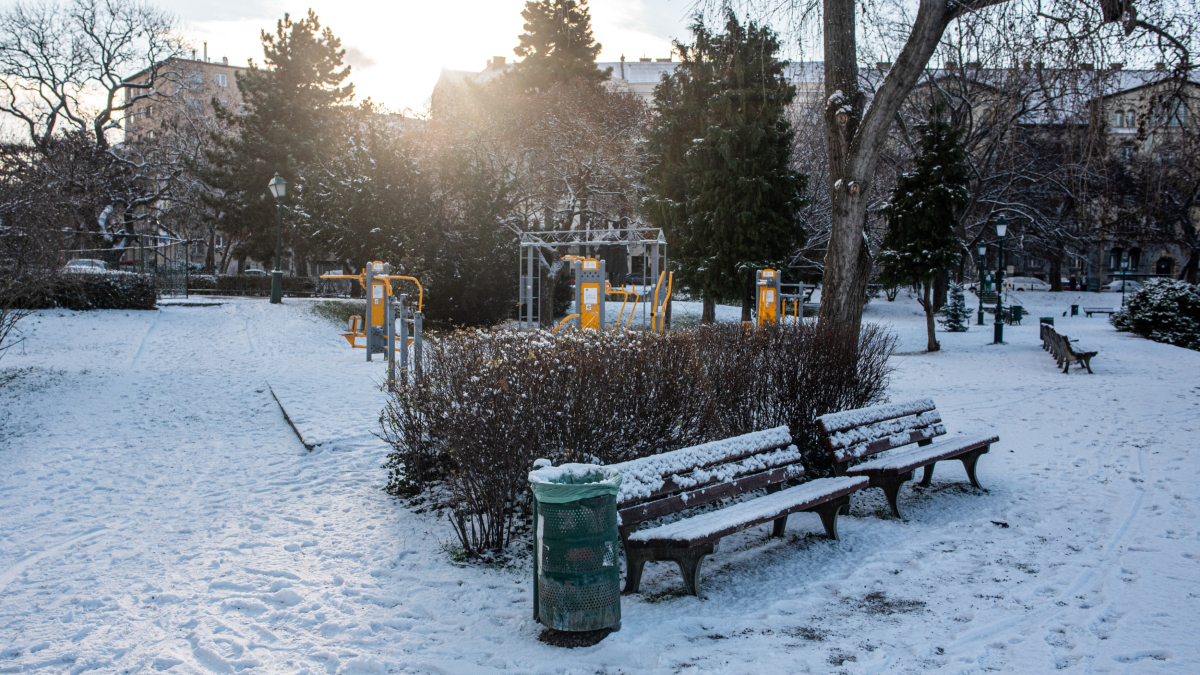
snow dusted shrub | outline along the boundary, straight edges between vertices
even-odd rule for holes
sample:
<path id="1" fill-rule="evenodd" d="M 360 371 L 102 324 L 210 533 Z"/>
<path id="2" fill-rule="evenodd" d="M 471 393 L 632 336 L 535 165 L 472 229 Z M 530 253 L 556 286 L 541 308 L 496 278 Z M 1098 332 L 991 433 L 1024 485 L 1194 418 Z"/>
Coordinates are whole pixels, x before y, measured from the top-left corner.
<path id="1" fill-rule="evenodd" d="M 1126 296 L 1126 306 L 1110 317 L 1110 321 L 1117 330 L 1131 332 L 1156 341 L 1200 351 L 1200 288 L 1183 281 L 1159 278 L 1150 280 Z"/>
<path id="2" fill-rule="evenodd" d="M 388 459 L 390 493 L 401 495 L 429 494 L 436 506 L 448 509 L 462 546 L 468 555 L 503 550 L 518 527 L 528 499 L 526 477 L 534 459 L 610 464 L 779 425 L 788 424 L 814 475 L 828 473 L 828 461 L 818 447 L 815 418 L 825 413 L 872 404 L 884 398 L 894 337 L 870 324 L 858 336 L 808 323 L 748 331 L 737 325 L 711 325 L 667 334 L 574 332 L 556 336 L 544 331 L 460 331 L 426 343 L 426 378 L 398 390 L 383 413 L 383 433 L 394 448 Z"/>
<path id="3" fill-rule="evenodd" d="M 155 309 L 157 298 L 157 290 L 153 277 L 149 275 L 122 271 L 107 271 L 98 273 L 63 273 L 55 280 L 53 297 L 55 306 L 78 311 L 101 309 L 136 310 Z"/>

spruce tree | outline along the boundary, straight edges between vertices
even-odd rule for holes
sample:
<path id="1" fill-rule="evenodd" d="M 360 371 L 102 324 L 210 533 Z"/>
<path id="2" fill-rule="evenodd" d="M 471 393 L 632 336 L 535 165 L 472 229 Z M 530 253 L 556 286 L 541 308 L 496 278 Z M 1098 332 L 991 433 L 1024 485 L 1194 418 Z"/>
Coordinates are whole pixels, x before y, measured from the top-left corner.
<path id="1" fill-rule="evenodd" d="M 941 118 L 935 107 L 931 121 L 920 126 L 921 144 L 913 171 L 903 174 L 893 190 L 890 201 L 880 212 L 887 218 L 888 228 L 877 260 L 881 266 L 880 282 L 886 285 L 913 285 L 919 290 L 919 301 L 926 314 L 927 334 L 927 352 L 941 349 L 935 337 L 935 306 L 932 292 L 937 276 L 958 263 L 962 246 L 955 233 L 958 214 L 968 201 L 969 168 L 965 151 L 960 140 L 961 133 Z"/>
<path id="2" fill-rule="evenodd" d="M 215 136 L 215 149 L 207 155 L 207 166 L 196 167 L 203 180 L 216 190 L 210 204 L 220 215 L 221 229 L 240 241 L 240 253 L 268 263 L 273 258 L 276 234 L 275 203 L 266 186 L 276 172 L 290 182 L 284 219 L 284 242 L 302 256 L 305 246 L 304 229 L 307 225 L 301 218 L 307 171 L 334 145 L 344 126 L 336 108 L 353 98 L 353 84 L 342 84 L 349 74 L 350 66 L 343 66 L 344 51 L 330 29 L 321 27 L 318 17 L 310 10 L 307 16 L 295 21 L 286 13 L 273 34 L 262 31 L 265 68 L 252 64 L 235 79 L 243 98 L 243 110 L 232 110 L 214 98 L 217 115 L 230 132 Z"/>
<path id="3" fill-rule="evenodd" d="M 598 85 L 609 77 L 611 69 L 602 71 L 596 67 L 596 58 L 602 46 L 595 42 L 590 22 L 590 11 L 586 0 L 527 0 L 522 15 L 525 21 L 519 44 L 513 51 L 524 59 L 514 67 L 514 76 L 527 88 L 544 89 L 554 84 L 575 81 L 586 81 Z"/>
<path id="4" fill-rule="evenodd" d="M 655 103 L 659 115 L 649 135 L 647 180 L 651 194 L 646 204 L 649 220 L 665 230 L 678 271 L 678 282 L 686 289 L 700 293 L 704 301 L 703 322 L 713 321 L 715 300 L 745 299 L 752 291 L 753 270 L 766 266 L 779 267 L 790 252 L 804 241 L 798 213 L 805 203 L 806 177 L 790 169 L 789 160 L 794 133 L 784 114 L 796 91 L 784 78 L 785 63 L 777 58 L 779 43 L 773 32 L 752 22 L 742 27 L 734 13 L 728 10 L 723 34 L 710 32 L 698 17 L 692 27 L 694 45 L 675 43 L 683 62 L 656 90 Z"/>
<path id="5" fill-rule="evenodd" d="M 942 325 L 947 332 L 967 332 L 971 311 L 966 307 L 964 291 L 961 285 L 952 281 L 948 285 L 948 296 L 947 303 L 938 311 Z"/>

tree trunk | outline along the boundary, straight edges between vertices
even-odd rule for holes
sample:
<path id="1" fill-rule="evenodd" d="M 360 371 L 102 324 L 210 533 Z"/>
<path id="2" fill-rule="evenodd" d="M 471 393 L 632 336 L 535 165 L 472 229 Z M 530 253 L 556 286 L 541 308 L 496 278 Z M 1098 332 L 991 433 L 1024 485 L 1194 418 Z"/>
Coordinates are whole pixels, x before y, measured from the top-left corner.
<path id="1" fill-rule="evenodd" d="M 1062 260 L 1063 256 L 1061 251 L 1054 251 L 1049 258 L 1050 292 L 1062 292 Z"/>
<path id="2" fill-rule="evenodd" d="M 936 339 L 935 332 L 935 311 L 931 296 L 933 281 L 928 281 L 921 284 L 922 288 L 922 295 L 921 304 L 926 313 L 927 336 L 927 352 L 934 352 L 940 350 L 940 345 Z"/>
<path id="3" fill-rule="evenodd" d="M 538 268 L 541 276 L 538 313 L 540 328 L 554 328 L 554 302 L 559 275 L 552 273 L 551 268 L 543 267 L 539 264 Z"/>
<path id="4" fill-rule="evenodd" d="M 715 322 L 715 300 L 708 291 L 702 291 L 702 310 L 701 323 L 706 324 L 711 324 Z"/>
<path id="5" fill-rule="evenodd" d="M 933 294 L 933 308 L 935 312 L 944 307 L 947 301 L 949 278 L 949 271 L 944 271 L 936 277 Z"/>
<path id="6" fill-rule="evenodd" d="M 203 270 L 205 274 L 213 274 L 216 270 L 215 247 L 215 241 L 216 235 L 214 229 L 209 234 Z"/>

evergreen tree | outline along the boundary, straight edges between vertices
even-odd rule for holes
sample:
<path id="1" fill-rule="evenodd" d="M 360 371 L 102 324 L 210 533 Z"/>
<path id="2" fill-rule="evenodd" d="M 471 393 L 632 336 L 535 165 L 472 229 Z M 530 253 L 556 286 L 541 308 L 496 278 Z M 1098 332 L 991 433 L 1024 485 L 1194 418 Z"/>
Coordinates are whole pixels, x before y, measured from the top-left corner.
<path id="1" fill-rule="evenodd" d="M 948 299 L 946 304 L 938 311 L 944 328 L 948 332 L 967 332 L 970 320 L 971 312 L 966 306 L 964 292 L 962 286 L 952 280 L 948 285 Z"/>
<path id="2" fill-rule="evenodd" d="M 340 40 L 327 28 L 322 28 L 317 16 L 310 10 L 307 16 L 294 22 L 286 13 L 273 34 L 262 31 L 265 69 L 254 65 L 238 74 L 236 83 L 243 98 L 243 111 L 229 109 L 214 99 L 217 116 L 232 132 L 215 136 L 215 149 L 207 155 L 207 166 L 197 168 L 200 176 L 218 192 L 211 205 L 220 215 L 221 229 L 242 241 L 240 253 L 266 262 L 273 259 L 275 243 L 275 203 L 266 186 L 276 172 L 290 182 L 284 220 L 284 237 L 300 260 L 304 260 L 306 223 L 302 219 L 306 169 L 337 144 L 344 125 L 339 123 L 338 107 L 352 98 L 353 84 L 342 84 L 349 74 L 349 66 L 343 67 Z"/>
<path id="3" fill-rule="evenodd" d="M 599 84 L 609 77 L 611 69 L 602 71 L 596 67 L 596 58 L 602 46 L 594 41 L 587 0 L 527 0 L 522 16 L 525 20 L 524 31 L 514 52 L 524 59 L 514 68 L 514 75 L 525 87 L 543 89 L 554 84 L 581 80 Z"/>
<path id="4" fill-rule="evenodd" d="M 939 111 L 935 108 L 930 122 L 920 125 L 921 147 L 913 170 L 901 176 L 892 192 L 890 201 L 881 211 L 888 221 L 888 231 L 884 238 L 878 260 L 881 266 L 880 281 L 885 285 L 914 285 L 919 291 L 919 302 L 927 314 L 927 351 L 938 351 L 940 347 L 935 336 L 935 306 L 932 293 L 937 276 L 958 263 L 962 246 L 954 232 L 958 214 L 967 203 L 969 172 L 966 154 L 960 139 L 961 132 L 940 118 Z"/>
<path id="5" fill-rule="evenodd" d="M 773 32 L 752 22 L 743 28 L 732 11 L 727 12 L 724 33 L 710 32 L 698 17 L 693 25 L 694 45 L 675 43 L 683 62 L 655 91 L 655 105 L 659 114 L 649 135 L 647 180 L 651 194 L 646 204 L 648 218 L 667 233 L 681 286 L 702 295 L 704 301 L 703 322 L 713 321 L 716 299 L 745 299 L 752 294 L 754 269 L 780 265 L 786 256 L 804 241 L 798 215 L 805 202 L 806 177 L 788 167 L 794 133 L 784 114 L 796 91 L 784 78 L 785 63 L 776 57 L 780 45 Z"/>

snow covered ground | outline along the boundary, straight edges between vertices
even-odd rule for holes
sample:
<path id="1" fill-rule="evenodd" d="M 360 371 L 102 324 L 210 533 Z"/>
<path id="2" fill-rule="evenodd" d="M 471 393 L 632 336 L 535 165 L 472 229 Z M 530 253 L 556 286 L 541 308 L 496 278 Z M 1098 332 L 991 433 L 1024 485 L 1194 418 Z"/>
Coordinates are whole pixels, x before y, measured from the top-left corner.
<path id="1" fill-rule="evenodd" d="M 1103 318 L 1060 317 L 1079 294 L 1022 293 L 1034 319 L 1004 330 L 1008 345 L 991 346 L 991 325 L 940 336 L 943 352 L 924 354 L 923 316 L 911 298 L 870 303 L 866 318 L 891 324 L 902 339 L 891 399 L 932 396 L 952 433 L 994 431 L 1002 440 L 979 464 L 985 493 L 969 489 L 960 465 L 940 465 L 932 487 L 902 492 L 903 521 L 890 519 L 878 489 L 857 495 L 838 542 L 825 541 L 815 514 L 792 516 L 785 539 L 768 540 L 766 526 L 728 538 L 704 567 L 705 600 L 681 596 L 679 572 L 667 563 L 649 564 L 641 594 L 623 600 L 624 628 L 594 647 L 565 651 L 537 641 L 541 628 L 530 619 L 529 569 L 457 566 L 445 550 L 454 541 L 445 522 L 408 509 L 382 492 L 385 447 L 376 437 L 383 364 L 369 364 L 303 301 L 224 300 L 220 306 L 166 306 L 154 312 L 40 312 L 23 326 L 28 340 L 0 363 L 0 421 L 0 672 L 341 673 L 670 673 L 1097 672 L 1200 673 L 1200 457 L 1200 354 L 1114 332 Z M 1059 372 L 1038 342 L 1037 316 L 1055 315 L 1059 329 L 1099 350 L 1094 375 Z M 281 414 L 275 395 L 313 451 L 307 451 Z M 1083 303 L 1116 305 L 1120 296 L 1103 293 Z M 737 308 L 721 308 L 720 318 L 737 319 Z M 679 303 L 677 318 L 699 306 Z"/>

